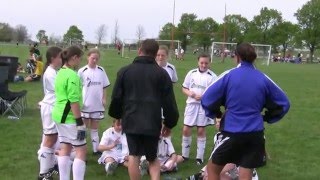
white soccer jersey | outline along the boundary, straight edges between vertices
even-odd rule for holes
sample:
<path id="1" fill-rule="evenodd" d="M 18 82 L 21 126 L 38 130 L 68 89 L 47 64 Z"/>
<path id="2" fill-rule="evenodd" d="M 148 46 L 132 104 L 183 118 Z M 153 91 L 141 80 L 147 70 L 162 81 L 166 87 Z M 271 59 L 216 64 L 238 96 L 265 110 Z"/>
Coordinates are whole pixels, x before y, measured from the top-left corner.
<path id="1" fill-rule="evenodd" d="M 110 145 L 115 141 L 119 139 L 120 141 L 120 142 L 117 146 L 112 149 L 108 151 L 106 151 L 107 153 L 113 155 L 117 157 L 123 157 L 129 155 L 128 150 L 126 136 L 124 133 L 120 132 L 120 133 L 115 131 L 113 127 L 111 127 L 104 131 L 104 132 L 101 139 L 100 144 L 101 145 L 109 146 Z"/>
<path id="2" fill-rule="evenodd" d="M 110 84 L 109 80 L 105 71 L 101 66 L 96 66 L 95 68 L 91 68 L 87 65 L 78 70 L 78 74 L 80 77 L 83 85 L 82 94 L 83 103 L 82 112 L 90 112 L 88 113 L 97 112 L 104 112 L 105 110 L 104 106 L 103 105 L 103 100 L 102 102 L 104 88 L 108 87 Z"/>
<path id="3" fill-rule="evenodd" d="M 172 82 L 175 83 L 178 81 L 177 73 L 174 65 L 173 65 L 169 63 L 167 63 L 166 66 L 162 67 L 162 68 L 166 70 L 170 77 Z"/>
<path id="4" fill-rule="evenodd" d="M 210 70 L 208 68 L 208 70 L 204 72 L 200 72 L 198 68 L 196 69 L 194 69 L 188 72 L 182 85 L 183 87 L 188 89 L 191 91 L 192 91 L 198 95 L 202 95 L 205 90 L 217 77 L 217 75 Z M 200 101 L 198 101 L 195 99 L 191 97 L 188 97 L 186 102 L 189 103 L 200 103 Z"/>
<path id="5" fill-rule="evenodd" d="M 53 67 L 49 66 L 48 66 L 44 74 L 43 75 L 43 83 L 44 97 L 41 103 L 45 103 L 50 105 L 54 105 L 55 100 L 54 83 L 55 77 L 56 79 L 57 72 Z"/>
<path id="6" fill-rule="evenodd" d="M 158 160 L 159 160 L 161 164 L 168 160 L 173 153 L 174 155 L 175 151 L 173 145 L 170 138 L 167 138 L 164 137 L 160 138 L 158 145 L 158 152 L 157 157 L 158 155 Z"/>

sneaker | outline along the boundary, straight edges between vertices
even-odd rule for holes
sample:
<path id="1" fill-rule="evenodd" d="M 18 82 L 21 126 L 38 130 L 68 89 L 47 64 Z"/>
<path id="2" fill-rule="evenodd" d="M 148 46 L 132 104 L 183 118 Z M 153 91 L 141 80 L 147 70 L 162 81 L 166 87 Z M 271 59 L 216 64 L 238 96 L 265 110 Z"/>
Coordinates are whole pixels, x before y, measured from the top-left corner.
<path id="1" fill-rule="evenodd" d="M 146 160 L 142 160 L 144 161 L 141 161 L 139 168 L 140 169 L 140 173 L 142 176 L 147 174 L 148 172 L 148 161 Z"/>
<path id="2" fill-rule="evenodd" d="M 52 174 L 49 172 L 48 173 L 42 174 L 41 173 L 38 177 L 38 180 L 53 180 Z"/>
<path id="3" fill-rule="evenodd" d="M 199 159 L 196 159 L 196 164 L 198 165 L 202 165 L 203 164 L 203 160 Z"/>
<path id="4" fill-rule="evenodd" d="M 106 165 L 106 171 L 107 175 L 113 175 L 118 165 L 116 162 L 113 162 L 108 165 Z"/>

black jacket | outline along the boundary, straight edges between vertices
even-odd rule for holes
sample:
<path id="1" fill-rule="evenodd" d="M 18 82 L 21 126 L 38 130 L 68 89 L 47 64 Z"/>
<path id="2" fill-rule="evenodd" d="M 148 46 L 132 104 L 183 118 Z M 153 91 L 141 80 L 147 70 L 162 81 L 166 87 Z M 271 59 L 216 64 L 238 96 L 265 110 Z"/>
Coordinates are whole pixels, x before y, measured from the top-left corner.
<path id="1" fill-rule="evenodd" d="M 157 64 L 154 58 L 146 56 L 140 56 L 135 58 L 132 64 L 126 66 L 119 70 L 114 88 L 113 89 L 111 103 L 109 109 L 109 115 L 114 118 L 118 119 L 122 119 L 122 126 L 124 133 L 146 135 L 159 136 L 161 131 L 162 124 L 161 111 L 163 107 L 164 123 L 168 128 L 173 128 L 177 123 L 179 117 L 178 110 L 174 94 L 171 80 L 166 71 Z"/>

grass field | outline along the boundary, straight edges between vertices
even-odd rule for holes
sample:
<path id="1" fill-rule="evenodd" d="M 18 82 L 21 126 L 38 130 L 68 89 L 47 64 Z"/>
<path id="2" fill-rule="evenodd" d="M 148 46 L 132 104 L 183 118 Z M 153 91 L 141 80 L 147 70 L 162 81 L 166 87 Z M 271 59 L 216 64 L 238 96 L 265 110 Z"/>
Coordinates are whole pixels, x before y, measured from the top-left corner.
<path id="1" fill-rule="evenodd" d="M 271 77 L 287 94 L 291 102 L 291 109 L 285 118 L 278 123 L 271 125 L 266 124 L 267 150 L 271 157 L 266 166 L 257 170 L 261 180 L 287 179 L 293 180 L 309 179 L 319 179 L 320 175 L 320 158 L 319 154 L 320 150 L 320 125 L 319 121 L 320 113 L 318 105 L 320 101 L 319 91 L 320 87 L 319 79 L 320 75 L 320 68 L 319 64 L 279 64 L 271 63 L 270 67 L 264 66 L 257 67 Z M 43 98 L 42 86 L 41 82 L 26 83 L 22 82 L 21 83 L 9 84 L 10 90 L 20 90 L 24 89 L 28 90 L 27 98 L 28 102 L 28 108 L 20 120 L 15 121 L 6 119 L 8 117 L 0 117 L 0 180 L 23 180 L 36 179 L 38 172 L 38 162 L 36 153 L 40 145 L 42 131 L 41 127 L 40 114 L 37 108 L 37 102 Z M 171 61 L 176 67 L 178 74 L 179 81 L 174 85 L 176 97 L 180 114 L 178 125 L 173 130 L 173 141 L 177 153 L 181 153 L 181 142 L 183 118 L 186 97 L 181 93 L 181 85 L 187 72 L 191 69 L 196 67 L 197 63 L 195 55 L 187 55 L 184 61 Z M 115 81 L 116 73 L 121 66 L 131 63 L 134 55 L 127 59 L 119 57 L 115 50 L 102 50 L 102 55 L 100 63 L 106 70 L 112 85 L 108 89 L 108 103 L 110 103 L 109 98 Z M 86 179 L 98 180 L 106 178 L 104 167 L 97 164 L 97 157 L 91 156 L 91 144 L 89 143 L 88 161 L 86 175 Z M 28 46 L 22 46 L 18 47 L 6 45 L 0 45 L 0 49 L 1 55 L 10 55 L 19 57 L 19 61 L 23 64 L 28 56 Z M 186 163 L 179 165 L 179 171 L 175 174 L 170 174 L 170 176 L 185 177 L 196 172 L 201 168 L 196 165 L 193 159 Z M 218 74 L 234 66 L 229 59 L 224 63 L 214 61 L 210 68 Z M 215 131 L 212 126 L 207 129 L 207 138 L 206 159 L 209 155 L 213 142 L 212 142 Z M 127 173 L 126 169 L 121 167 L 117 170 L 115 175 L 106 179 L 129 179 Z M 111 118 L 107 116 L 101 124 L 99 133 L 101 134 L 111 123 Z M 195 158 L 196 142 L 194 138 L 192 145 L 191 158 Z M 45 53 L 45 47 L 41 47 L 41 54 Z M 87 62 L 84 57 L 83 63 Z M 143 179 L 149 179 L 147 176 Z"/>

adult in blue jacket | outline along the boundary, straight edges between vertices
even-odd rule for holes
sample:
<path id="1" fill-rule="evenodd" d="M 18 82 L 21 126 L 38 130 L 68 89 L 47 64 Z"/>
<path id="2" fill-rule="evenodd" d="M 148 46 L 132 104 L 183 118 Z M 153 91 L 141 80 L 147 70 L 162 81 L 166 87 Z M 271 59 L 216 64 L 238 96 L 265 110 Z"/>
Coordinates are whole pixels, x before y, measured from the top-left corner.
<path id="1" fill-rule="evenodd" d="M 211 161 L 208 162 L 208 179 L 219 179 L 219 175 L 225 164 L 232 163 L 239 165 L 240 169 L 239 179 L 252 179 L 252 169 L 266 165 L 266 160 L 264 130 L 264 121 L 270 123 L 274 123 L 278 121 L 288 112 L 290 105 L 289 101 L 286 95 L 279 86 L 274 83 L 269 77 L 257 69 L 253 64 L 257 56 L 254 47 L 247 43 L 240 43 L 236 49 L 236 57 L 238 66 L 221 74 L 218 78 L 204 93 L 201 102 L 207 116 L 213 118 L 222 118 L 220 126 L 221 134 L 215 144 L 210 157 Z M 225 107 L 223 115 L 220 110 L 221 105 Z"/>

